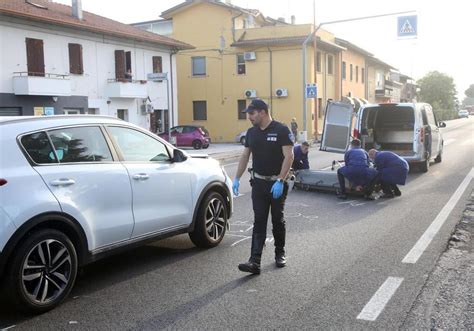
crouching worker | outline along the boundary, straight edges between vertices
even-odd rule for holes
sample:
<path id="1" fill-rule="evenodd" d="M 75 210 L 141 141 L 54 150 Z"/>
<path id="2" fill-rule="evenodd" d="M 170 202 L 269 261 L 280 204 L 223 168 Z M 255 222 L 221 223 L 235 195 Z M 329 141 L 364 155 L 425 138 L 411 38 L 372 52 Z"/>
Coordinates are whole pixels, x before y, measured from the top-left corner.
<path id="1" fill-rule="evenodd" d="M 409 166 L 406 160 L 394 153 L 389 151 L 379 151 L 372 149 L 368 151 L 370 159 L 374 161 L 375 166 L 378 172 L 378 181 L 381 185 L 384 194 L 381 198 L 392 198 L 395 196 L 400 196 L 401 192 L 397 186 L 398 185 L 405 185 L 406 180 L 409 170 Z"/>
<path id="2" fill-rule="evenodd" d="M 305 141 L 300 144 L 294 146 L 293 150 L 294 156 L 294 160 L 292 166 L 293 170 L 295 171 L 305 169 L 309 169 L 308 155 L 309 151 L 309 142 Z"/>
<path id="3" fill-rule="evenodd" d="M 350 149 L 345 153 L 344 158 L 345 166 L 339 168 L 337 172 L 340 189 L 338 196 L 339 199 L 347 199 L 345 183 L 345 177 L 354 185 L 364 187 L 364 197 L 369 200 L 370 198 L 377 173 L 375 169 L 370 167 L 370 162 L 368 153 L 361 148 L 361 143 L 359 139 L 354 139 L 351 143 Z"/>

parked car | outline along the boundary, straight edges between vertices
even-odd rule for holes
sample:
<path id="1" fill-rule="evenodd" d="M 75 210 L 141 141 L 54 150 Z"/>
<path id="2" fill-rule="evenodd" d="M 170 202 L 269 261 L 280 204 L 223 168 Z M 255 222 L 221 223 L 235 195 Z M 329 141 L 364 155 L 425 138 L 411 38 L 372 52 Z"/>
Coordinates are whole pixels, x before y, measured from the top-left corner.
<path id="1" fill-rule="evenodd" d="M 215 247 L 223 240 L 232 212 L 232 184 L 223 167 L 215 160 L 206 156 L 191 157 L 150 132 L 119 119 L 103 116 L 76 115 L 72 116 L 28 117 L 0 117 L 0 233 L 0 284 L 5 285 L 1 292 L 8 294 L 12 302 L 25 310 L 38 313 L 52 309 L 66 298 L 74 284 L 79 267 L 118 251 L 146 242 L 186 232 L 197 247 Z"/>
<path id="2" fill-rule="evenodd" d="M 428 172 L 430 161 L 441 162 L 443 151 L 443 139 L 439 128 L 446 127 L 445 122 L 438 122 L 430 105 L 425 103 L 403 103 L 369 104 L 363 105 L 356 114 L 350 104 L 338 102 L 332 102 L 327 106 L 321 145 L 320 150 L 344 153 L 348 147 L 351 138 L 361 138 L 362 146 L 367 150 L 374 148 L 380 150 L 388 150 L 396 153 L 412 164 L 418 165 L 423 172 Z"/>
<path id="3" fill-rule="evenodd" d="M 461 118 L 467 118 L 469 117 L 469 113 L 468 110 L 464 109 L 460 110 L 458 112 L 458 117 Z"/>
<path id="4" fill-rule="evenodd" d="M 243 131 L 236 135 L 235 140 L 235 142 L 242 143 L 240 144 L 245 145 L 246 140 L 246 136 L 247 130 L 246 130 L 244 131 Z"/>
<path id="5" fill-rule="evenodd" d="M 206 128 L 202 126 L 185 125 L 181 125 L 170 128 L 170 134 L 166 132 L 159 134 L 160 137 L 168 141 L 171 135 L 171 139 L 175 139 L 176 146 L 181 147 L 192 147 L 195 149 L 208 148 L 211 141 L 210 137 L 209 132 Z"/>

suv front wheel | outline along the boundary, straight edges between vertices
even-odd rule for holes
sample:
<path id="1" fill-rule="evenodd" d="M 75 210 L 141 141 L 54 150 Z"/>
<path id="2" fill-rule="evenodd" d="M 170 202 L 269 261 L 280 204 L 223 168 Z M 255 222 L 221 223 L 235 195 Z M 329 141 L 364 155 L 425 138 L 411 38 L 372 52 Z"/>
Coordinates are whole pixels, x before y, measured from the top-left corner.
<path id="1" fill-rule="evenodd" d="M 222 240 L 226 231 L 228 214 L 224 198 L 218 192 L 210 192 L 202 202 L 198 212 L 197 218 L 195 222 L 195 226 L 193 231 L 189 233 L 190 239 L 197 247 L 208 248 L 217 246 Z"/>
<path id="2" fill-rule="evenodd" d="M 18 306 L 22 310 L 35 313 L 42 313 L 52 309 L 61 303 L 69 294 L 75 281 L 78 267 L 77 256 L 74 246 L 67 236 L 61 232 L 53 229 L 44 229 L 34 233 L 23 241 L 12 258 L 10 271 L 7 277 L 7 288 L 12 299 Z"/>

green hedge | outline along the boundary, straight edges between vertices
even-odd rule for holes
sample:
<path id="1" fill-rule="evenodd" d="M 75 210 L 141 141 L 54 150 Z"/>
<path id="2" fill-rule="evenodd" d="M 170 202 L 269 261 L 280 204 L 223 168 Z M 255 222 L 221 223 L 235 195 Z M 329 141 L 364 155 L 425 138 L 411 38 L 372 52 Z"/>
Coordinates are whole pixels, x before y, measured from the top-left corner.
<path id="1" fill-rule="evenodd" d="M 435 109 L 434 112 L 438 121 L 442 121 L 454 119 L 458 118 L 457 112 L 453 110 L 445 110 Z"/>

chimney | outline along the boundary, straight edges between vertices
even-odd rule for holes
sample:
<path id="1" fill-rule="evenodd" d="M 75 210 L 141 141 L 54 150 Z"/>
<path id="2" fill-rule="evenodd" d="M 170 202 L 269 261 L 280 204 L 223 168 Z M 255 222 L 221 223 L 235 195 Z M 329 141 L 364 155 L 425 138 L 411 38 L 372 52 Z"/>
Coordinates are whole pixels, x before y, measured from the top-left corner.
<path id="1" fill-rule="evenodd" d="M 296 21 L 295 15 L 291 15 L 291 24 L 294 25 Z"/>
<path id="2" fill-rule="evenodd" d="M 72 16 L 78 19 L 79 20 L 83 20 L 82 5 L 82 0 L 72 0 Z"/>

